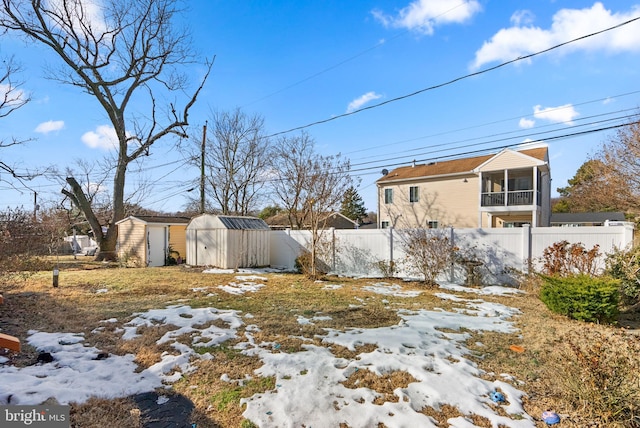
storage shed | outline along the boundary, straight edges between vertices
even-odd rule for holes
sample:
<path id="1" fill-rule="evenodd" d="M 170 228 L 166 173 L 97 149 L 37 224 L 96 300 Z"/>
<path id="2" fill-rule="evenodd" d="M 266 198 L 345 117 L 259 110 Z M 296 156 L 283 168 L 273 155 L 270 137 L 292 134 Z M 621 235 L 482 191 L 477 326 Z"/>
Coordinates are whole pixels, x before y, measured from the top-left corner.
<path id="1" fill-rule="evenodd" d="M 186 228 L 190 220 L 190 217 L 162 216 L 150 216 L 138 215 L 128 217 L 116 223 L 118 230 L 118 257 L 122 260 L 126 258 L 137 257 L 142 266 L 164 266 L 170 256 L 176 259 L 180 258 L 184 259 L 186 255 Z"/>
<path id="2" fill-rule="evenodd" d="M 270 266 L 270 228 L 263 220 L 255 217 L 234 216 L 203 214 L 192 219 L 189 223 L 186 230 L 187 250 L 186 255 L 188 264 L 202 266 L 211 266 L 228 269 L 234 269 L 244 267 L 257 267 Z"/>

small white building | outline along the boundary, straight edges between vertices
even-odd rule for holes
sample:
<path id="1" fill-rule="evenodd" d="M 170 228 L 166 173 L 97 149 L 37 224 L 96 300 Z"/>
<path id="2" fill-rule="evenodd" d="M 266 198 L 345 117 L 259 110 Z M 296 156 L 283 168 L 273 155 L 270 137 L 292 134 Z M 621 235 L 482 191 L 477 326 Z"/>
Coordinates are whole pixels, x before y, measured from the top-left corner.
<path id="1" fill-rule="evenodd" d="M 262 219 L 254 217 L 234 216 L 203 214 L 192 219 L 186 229 L 186 262 L 191 265 L 204 266 L 210 266 L 227 269 L 234 269 L 246 267 L 259 267 L 270 266 L 270 228 Z"/>

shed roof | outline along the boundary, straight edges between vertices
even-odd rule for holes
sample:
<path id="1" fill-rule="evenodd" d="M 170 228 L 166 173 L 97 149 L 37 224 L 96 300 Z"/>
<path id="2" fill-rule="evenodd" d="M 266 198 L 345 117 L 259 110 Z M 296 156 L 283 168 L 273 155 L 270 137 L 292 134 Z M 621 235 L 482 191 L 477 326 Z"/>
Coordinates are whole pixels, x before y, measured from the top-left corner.
<path id="1" fill-rule="evenodd" d="M 130 219 L 139 220 L 146 223 L 163 224 L 188 224 L 190 220 L 190 217 L 180 216 L 164 216 L 142 215 L 133 215 L 127 217 L 124 219 L 117 222 L 117 224 L 126 221 Z"/>
<path id="2" fill-rule="evenodd" d="M 269 226 L 262 219 L 255 217 L 203 214 L 193 218 L 187 227 L 189 229 L 220 229 L 222 228 L 230 230 L 270 230 Z"/>
<path id="3" fill-rule="evenodd" d="M 453 174 L 473 173 L 473 170 L 497 155 L 497 153 L 467 158 L 458 159 L 411 166 L 400 167 L 393 170 L 388 174 L 377 180 L 377 183 L 406 179 L 426 177 L 432 177 Z M 531 149 L 517 150 L 518 152 L 539 160 L 547 161 L 547 155 L 548 151 L 547 147 L 539 147 Z"/>
<path id="4" fill-rule="evenodd" d="M 235 229 L 239 230 L 256 229 L 256 230 L 269 229 L 269 227 L 265 221 L 259 218 L 252 217 L 232 216 L 218 216 L 219 219 L 224 226 L 228 229 Z"/>

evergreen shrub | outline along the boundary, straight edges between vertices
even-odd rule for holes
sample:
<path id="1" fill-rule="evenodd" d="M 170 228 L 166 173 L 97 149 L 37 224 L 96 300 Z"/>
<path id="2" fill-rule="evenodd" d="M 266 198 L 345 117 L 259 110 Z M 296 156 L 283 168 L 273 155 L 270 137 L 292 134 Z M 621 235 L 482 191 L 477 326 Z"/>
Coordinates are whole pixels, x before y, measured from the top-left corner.
<path id="1" fill-rule="evenodd" d="M 619 280 L 601 277 L 593 277 L 582 274 L 568 277 L 554 277 L 544 276 L 540 292 L 540 298 L 551 311 L 567 316 L 573 319 L 589 322 L 608 323 L 614 321 L 618 314 L 619 292 Z"/>

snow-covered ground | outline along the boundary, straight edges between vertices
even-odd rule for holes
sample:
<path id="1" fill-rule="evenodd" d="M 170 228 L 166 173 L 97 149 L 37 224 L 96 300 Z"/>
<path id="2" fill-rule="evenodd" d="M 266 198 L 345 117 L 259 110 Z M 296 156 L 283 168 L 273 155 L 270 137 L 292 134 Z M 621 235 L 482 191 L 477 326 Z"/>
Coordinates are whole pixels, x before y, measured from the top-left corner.
<path id="1" fill-rule="evenodd" d="M 198 360 L 214 358 L 209 354 L 196 353 L 197 346 L 212 346 L 243 334 L 243 340 L 236 346 L 243 353 L 260 358 L 263 364 L 252 376 L 275 376 L 276 389 L 241 400 L 247 406 L 243 416 L 262 427 L 308 427 L 337 426 L 343 422 L 351 426 L 375 426 L 383 422 L 387 427 L 436 426 L 435 421 L 418 411 L 426 406 L 438 409 L 445 404 L 453 405 L 464 415 L 476 414 L 487 419 L 495 426 L 516 427 L 535 427 L 533 419 L 522 409 L 522 393 L 507 374 L 495 376 L 493 381 L 486 380 L 478 367 L 465 357 L 470 353 L 463 345 L 469 334 L 457 331 L 462 328 L 474 331 L 515 332 L 511 319 L 519 310 L 477 298 L 469 300 L 450 291 L 475 291 L 444 283 L 439 298 L 455 301 L 460 308 L 453 311 L 435 310 L 399 311 L 400 324 L 388 327 L 349 329 L 345 331 L 326 329 L 320 346 L 309 341 L 299 353 L 280 352 L 277 344 L 256 342 L 253 334 L 261 327 L 251 323 L 253 316 L 236 311 L 211 308 L 194 308 L 179 304 L 132 315 L 119 332 L 124 340 L 134 339 L 140 326 L 169 326 L 170 330 L 157 342 L 170 344 L 174 352 L 163 354 L 161 361 L 137 373 L 133 355 L 101 357 L 101 349 L 85 345 L 83 335 L 69 332 L 50 333 L 31 331 L 26 341 L 42 352 L 49 352 L 54 358 L 54 362 L 18 368 L 8 365 L 6 359 L 0 361 L 0 404 L 39 404 L 52 397 L 62 404 L 85 401 L 92 396 L 116 398 L 169 386 L 184 374 L 198 370 Z M 361 369 L 379 376 L 405 370 L 416 380 L 394 391 L 396 402 L 373 403 L 380 394 L 364 386 L 347 388 L 343 383 Z M 217 290 L 234 294 L 254 292 L 269 285 L 264 277 L 244 274 Z M 411 298 L 417 294 L 395 284 L 380 282 L 361 288 L 371 293 Z M 355 357 L 348 359 L 337 357 L 329 347 L 336 344 L 354 351 Z M 474 426 L 469 419 L 462 416 L 448 420 L 449 426 L 461 428 Z M 481 294 L 510 294 L 512 289 L 493 287 L 482 289 Z M 319 315 L 310 318 L 296 317 L 301 325 L 328 319 Z M 491 395 L 498 390 L 505 398 L 504 402 L 494 402 Z M 115 318 L 103 322 L 93 331 L 99 334 Z M 376 348 L 367 347 L 361 354 L 356 352 L 362 344 L 374 344 Z M 186 333 L 190 335 L 189 344 L 177 341 Z M 326 289 L 337 288 L 340 284 L 334 284 Z"/>

